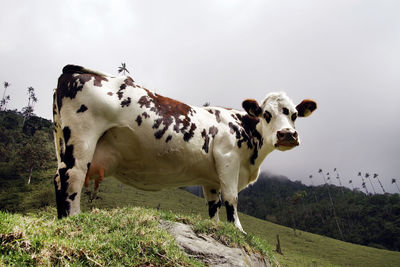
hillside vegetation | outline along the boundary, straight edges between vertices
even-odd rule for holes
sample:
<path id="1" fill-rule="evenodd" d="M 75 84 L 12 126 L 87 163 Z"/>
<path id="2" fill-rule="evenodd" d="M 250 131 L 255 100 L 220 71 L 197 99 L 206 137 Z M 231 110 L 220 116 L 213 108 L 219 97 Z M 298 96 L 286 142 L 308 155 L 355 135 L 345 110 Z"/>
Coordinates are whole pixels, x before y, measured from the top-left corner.
<path id="1" fill-rule="evenodd" d="M 275 248 L 276 240 L 276 235 L 279 234 L 283 255 L 276 253 L 274 255 L 281 266 L 376 266 L 398 266 L 400 262 L 400 253 L 391 251 L 357 245 L 301 231 L 294 237 L 292 229 L 259 219 L 240 213 L 239 215 L 245 231 L 266 241 L 271 248 Z M 110 211 L 117 207 L 119 208 L 135 206 L 157 209 L 174 213 L 195 216 L 199 222 L 200 218 L 208 221 L 207 207 L 203 199 L 199 198 L 188 192 L 179 189 L 165 190 L 157 192 L 146 192 L 130 187 L 123 187 L 121 192 L 121 184 L 114 179 L 106 179 L 101 185 L 99 194 L 97 199 L 90 202 L 90 198 L 86 194 L 82 202 L 84 212 L 89 212 L 94 209 Z M 46 216 L 55 218 L 56 212 L 53 207 Z M 224 222 L 226 214 L 223 208 L 221 211 L 221 218 Z M 58 221 L 52 218 L 51 223 L 55 223 Z M 47 178 L 51 179 L 52 175 L 48 174 Z M 35 190 L 29 193 L 35 195 Z M 26 201 L 25 203 L 29 205 L 30 201 Z M 36 208 L 30 210 L 37 212 Z M 28 212 L 28 217 L 31 216 Z"/>
<path id="2" fill-rule="evenodd" d="M 298 181 L 294 182 L 284 177 L 275 176 L 265 173 L 261 173 L 257 183 L 240 192 L 239 197 L 238 210 L 252 216 L 286 226 L 326 236 L 345 241 L 374 247 L 399 251 L 400 247 L 400 194 L 366 194 L 362 192 L 332 185 L 307 186 Z M 197 195 L 202 195 L 202 188 L 190 187 L 189 191 Z"/>
<path id="3" fill-rule="evenodd" d="M 90 212 L 85 212 L 78 215 L 61 220 L 56 219 L 56 210 L 53 208 L 23 216 L 0 211 L 0 264 L 11 265 L 43 265 L 52 266 L 56 265 L 91 266 L 205 266 L 202 262 L 190 257 L 179 248 L 173 237 L 159 226 L 160 220 L 176 221 L 183 222 L 192 226 L 197 234 L 207 234 L 229 246 L 242 248 L 252 253 L 256 253 L 268 259 L 273 258 L 271 250 L 265 242 L 251 235 L 245 235 L 236 229 L 233 225 L 226 223 L 218 223 L 208 220 L 201 220 L 197 217 L 180 215 L 138 207 L 133 208 L 103 209 L 94 209 Z"/>
<path id="4" fill-rule="evenodd" d="M 283 225 L 322 235 L 329 236 L 340 240 L 375 247 L 400 251 L 400 194 L 366 194 L 359 191 L 353 191 L 347 188 L 331 185 L 307 186 L 299 182 L 293 182 L 287 179 L 275 177 L 262 173 L 256 185 L 249 187 L 240 193 L 238 209 L 247 214 Z"/>

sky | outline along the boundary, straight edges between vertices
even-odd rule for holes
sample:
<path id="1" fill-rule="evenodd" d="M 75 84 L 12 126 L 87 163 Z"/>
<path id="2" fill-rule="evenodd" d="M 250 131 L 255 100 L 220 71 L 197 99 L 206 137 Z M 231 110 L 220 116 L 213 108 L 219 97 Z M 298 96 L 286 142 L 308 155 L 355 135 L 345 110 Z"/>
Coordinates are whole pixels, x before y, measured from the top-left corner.
<path id="1" fill-rule="evenodd" d="M 209 101 L 213 105 L 240 109 L 243 99 L 253 98 L 261 102 L 270 91 L 285 91 L 296 104 L 308 97 L 318 102 L 318 108 L 310 117 L 297 119 L 296 125 L 301 141 L 300 147 L 284 152 L 274 151 L 263 161 L 262 170 L 286 176 L 292 180 L 299 180 L 306 184 L 322 184 L 324 179 L 317 173 L 320 168 L 330 173 L 332 183 L 337 184 L 336 174 L 332 175 L 334 167 L 339 172 L 342 184 L 362 188 L 358 172 L 378 174 L 386 191 L 399 192 L 391 182 L 394 177 L 400 185 L 400 15 L 400 1 L 338 0 L 296 0 L 274 1 L 237 0 L 123 1 L 52 0 L 22 1 L 2 0 L 0 22 L 0 81 L 10 83 L 7 93 L 12 97 L 7 108 L 19 110 L 28 103 L 27 87 L 34 86 L 38 100 L 34 113 L 51 120 L 52 108 L 52 95 L 63 66 L 70 63 L 117 75 L 117 68 L 124 62 L 136 82 L 158 93 L 198 107 Z M 382 192 L 376 178 L 371 181 L 377 194 Z M 373 192 L 371 185 L 367 180 L 368 191 Z"/>

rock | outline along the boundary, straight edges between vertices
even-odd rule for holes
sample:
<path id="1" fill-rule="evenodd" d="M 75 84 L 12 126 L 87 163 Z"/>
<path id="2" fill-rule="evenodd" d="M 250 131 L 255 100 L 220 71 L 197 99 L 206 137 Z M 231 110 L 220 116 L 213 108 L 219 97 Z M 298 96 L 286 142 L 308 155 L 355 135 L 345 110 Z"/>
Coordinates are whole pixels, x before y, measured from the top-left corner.
<path id="1" fill-rule="evenodd" d="M 261 255 L 255 254 L 250 255 L 242 249 L 229 247 L 220 243 L 208 235 L 196 235 L 189 225 L 175 222 L 161 221 L 160 224 L 163 229 L 167 230 L 170 234 L 174 236 L 177 243 L 188 255 L 201 261 L 210 266 L 247 266 L 251 267 L 262 266 L 272 266 L 269 260 L 262 257 Z"/>

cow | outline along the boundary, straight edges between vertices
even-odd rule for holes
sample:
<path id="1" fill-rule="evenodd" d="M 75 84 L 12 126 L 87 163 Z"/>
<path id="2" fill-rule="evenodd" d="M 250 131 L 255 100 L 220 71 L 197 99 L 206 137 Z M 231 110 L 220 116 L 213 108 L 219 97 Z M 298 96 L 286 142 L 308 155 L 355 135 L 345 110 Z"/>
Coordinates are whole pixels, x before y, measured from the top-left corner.
<path id="1" fill-rule="evenodd" d="M 222 204 L 221 193 L 227 212 L 227 220 L 243 231 L 237 214 L 238 192 L 257 181 L 261 164 L 268 154 L 275 150 L 285 151 L 298 146 L 300 142 L 294 124 L 297 117 L 307 117 L 318 107 L 315 101 L 307 99 L 295 106 L 284 92 L 269 93 L 260 105 L 255 99 L 247 99 L 242 102 L 243 111 L 220 107 L 194 107 L 156 93 L 136 84 L 130 76 L 114 76 L 74 65 L 68 65 L 64 67 L 54 94 L 53 114 L 54 120 L 54 138 L 58 163 L 58 169 L 54 179 L 58 216 L 60 218 L 79 213 L 82 187 L 92 178 L 96 178 L 96 186 L 106 176 L 114 177 L 123 183 L 140 189 L 152 191 L 170 187 L 201 185 L 207 202 L 210 218 L 219 219 L 218 213 Z"/>

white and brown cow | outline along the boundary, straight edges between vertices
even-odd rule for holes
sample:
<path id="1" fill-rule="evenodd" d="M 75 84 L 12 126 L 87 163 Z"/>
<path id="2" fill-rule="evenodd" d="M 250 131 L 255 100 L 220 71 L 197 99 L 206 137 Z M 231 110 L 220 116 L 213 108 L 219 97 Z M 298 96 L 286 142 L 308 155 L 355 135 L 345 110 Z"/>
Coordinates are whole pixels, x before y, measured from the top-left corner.
<path id="1" fill-rule="evenodd" d="M 244 111 L 215 107 L 194 107 L 157 94 L 139 86 L 129 77 L 117 77 L 89 70 L 79 66 L 66 65 L 59 79 L 54 98 L 53 108 L 55 128 L 54 135 L 58 161 L 58 170 L 54 180 L 55 184 L 58 218 L 78 213 L 80 209 L 80 199 L 82 187 L 92 178 L 97 178 L 96 184 L 106 176 L 112 176 L 124 183 L 145 190 L 159 190 L 163 188 L 193 185 L 202 185 L 209 208 L 209 217 L 218 219 L 218 211 L 221 204 L 221 192 L 225 203 L 228 219 L 243 231 L 237 213 L 238 192 L 257 180 L 260 165 L 267 155 L 274 150 L 287 150 L 299 145 L 299 138 L 294 126 L 295 118 L 309 116 L 316 108 L 316 103 L 311 100 L 304 100 L 297 106 L 282 92 L 269 94 L 259 106 L 256 100 L 248 99 L 243 101 Z"/>

